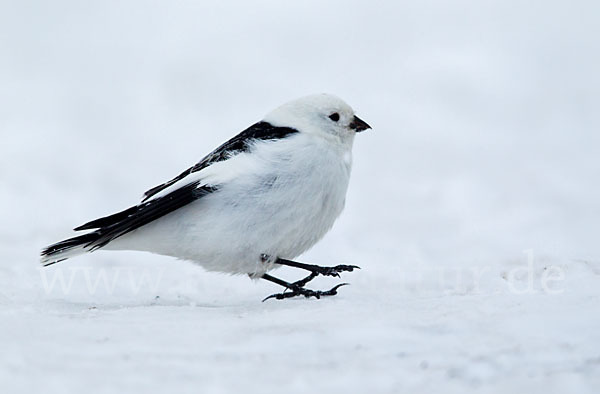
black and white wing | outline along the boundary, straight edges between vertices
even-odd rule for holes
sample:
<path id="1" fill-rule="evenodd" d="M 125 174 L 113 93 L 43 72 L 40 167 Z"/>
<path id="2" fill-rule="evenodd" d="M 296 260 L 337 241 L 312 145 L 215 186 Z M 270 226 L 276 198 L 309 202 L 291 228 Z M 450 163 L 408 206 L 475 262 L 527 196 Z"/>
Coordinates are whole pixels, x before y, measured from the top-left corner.
<path id="1" fill-rule="evenodd" d="M 296 129 L 284 127 L 276 127 L 267 122 L 258 122 L 226 142 L 207 155 L 198 163 L 184 171 L 176 177 L 162 184 L 152 188 L 145 192 L 142 201 L 146 201 L 153 196 L 183 179 L 187 176 L 193 173 L 201 170 L 216 162 L 223 161 L 236 154 L 247 151 L 250 147 L 253 140 L 272 140 L 281 139 L 291 134 L 298 132 Z"/>
<path id="2" fill-rule="evenodd" d="M 189 168 L 174 178 L 145 192 L 142 203 L 117 213 L 91 221 L 75 228 L 74 231 L 89 230 L 94 230 L 86 234 L 59 242 L 49 246 L 41 252 L 43 264 L 48 265 L 69 257 L 73 249 L 83 249 L 90 251 L 100 248 L 117 238 L 149 223 L 213 192 L 218 190 L 218 186 L 202 185 L 199 180 L 190 176 L 190 181 L 186 183 L 186 177 L 205 168 L 217 162 L 224 161 L 237 154 L 248 151 L 255 140 L 273 140 L 282 139 L 299 131 L 292 128 L 274 126 L 267 122 L 258 122 L 221 145 L 195 165 Z"/>

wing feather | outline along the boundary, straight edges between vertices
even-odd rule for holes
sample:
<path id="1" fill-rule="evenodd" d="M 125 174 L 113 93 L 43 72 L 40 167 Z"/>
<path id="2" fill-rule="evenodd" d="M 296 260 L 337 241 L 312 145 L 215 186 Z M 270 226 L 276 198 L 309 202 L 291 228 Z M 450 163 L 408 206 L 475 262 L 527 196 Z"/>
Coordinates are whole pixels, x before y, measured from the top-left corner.
<path id="1" fill-rule="evenodd" d="M 291 134 L 299 132 L 292 128 L 274 126 L 267 122 L 262 121 L 254 124 L 217 148 L 192 167 L 188 168 L 176 177 L 160 185 L 154 187 L 145 192 L 142 202 L 146 201 L 163 190 L 182 180 L 189 175 L 205 168 L 216 162 L 226 160 L 230 157 L 238 153 L 247 151 L 250 147 L 253 140 L 266 140 L 281 139 Z"/>
<path id="2" fill-rule="evenodd" d="M 126 234 L 198 199 L 217 190 L 219 186 L 211 186 L 202 184 L 202 180 L 186 178 L 191 174 L 202 170 L 217 162 L 224 161 L 237 154 L 249 150 L 254 140 L 271 140 L 284 138 L 288 135 L 299 132 L 295 129 L 274 126 L 266 122 L 258 122 L 221 145 L 195 165 L 187 169 L 176 177 L 145 192 L 142 203 L 111 215 L 93 220 L 78 227 L 74 230 L 93 230 L 85 247 L 94 250 L 104 246 L 114 239 Z M 182 187 L 174 186 L 172 190 L 165 190 L 183 180 Z M 186 183 L 185 178 L 190 180 Z M 161 191 L 165 195 L 160 195 Z"/>
<path id="3" fill-rule="evenodd" d="M 119 213 L 95 220 L 77 228 L 80 229 L 89 229 L 98 228 L 93 232 L 97 235 L 92 241 L 85 245 L 85 247 L 94 250 L 104 246 L 114 239 L 119 237 L 145 225 L 217 190 L 217 188 L 199 184 L 199 182 L 194 182 L 177 189 L 168 194 L 130 208 Z"/>

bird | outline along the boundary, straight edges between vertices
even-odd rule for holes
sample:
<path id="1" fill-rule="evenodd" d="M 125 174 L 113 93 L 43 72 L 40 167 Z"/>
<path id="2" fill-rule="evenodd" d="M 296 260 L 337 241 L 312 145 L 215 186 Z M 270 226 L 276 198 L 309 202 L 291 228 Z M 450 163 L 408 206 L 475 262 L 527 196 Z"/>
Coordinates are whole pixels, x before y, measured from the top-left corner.
<path id="1" fill-rule="evenodd" d="M 119 212 L 90 221 L 73 229 L 85 233 L 47 246 L 41 253 L 41 265 L 48 266 L 85 253 L 100 250 L 123 250 L 144 251 L 197 263 L 208 271 L 247 275 L 253 279 L 263 279 L 284 287 L 283 291 L 266 297 L 280 300 L 299 296 L 320 298 L 335 295 L 344 282 L 328 290 L 312 290 L 304 286 L 318 275 L 339 277 L 341 272 L 351 272 L 359 267 L 355 265 L 322 266 L 293 260 L 316 244 L 332 227 L 344 208 L 352 164 L 352 146 L 356 134 L 372 128 L 357 116 L 349 105 L 335 95 L 322 93 L 302 97 L 283 104 L 270 112 L 260 120 L 218 147 L 197 163 L 170 180 L 146 191 L 138 204 Z M 268 273 L 281 266 L 294 267 L 308 272 L 307 276 L 295 282 L 287 282 Z"/>

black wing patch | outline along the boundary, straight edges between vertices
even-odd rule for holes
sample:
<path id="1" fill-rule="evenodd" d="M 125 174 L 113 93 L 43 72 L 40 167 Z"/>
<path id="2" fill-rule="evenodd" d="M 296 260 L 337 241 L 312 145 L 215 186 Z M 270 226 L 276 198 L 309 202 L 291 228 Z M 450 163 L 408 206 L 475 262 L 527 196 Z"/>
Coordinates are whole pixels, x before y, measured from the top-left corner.
<path id="1" fill-rule="evenodd" d="M 291 128 L 274 126 L 267 122 L 258 122 L 246 129 L 217 148 L 192 167 L 187 169 L 176 177 L 163 184 L 157 186 L 148 190 L 144 194 L 143 202 L 147 200 L 156 194 L 184 178 L 191 173 L 199 171 L 209 166 L 214 163 L 228 159 L 232 155 L 238 153 L 247 151 L 250 147 L 252 140 L 270 140 L 281 139 L 298 132 L 298 130 Z M 127 211 L 124 211 L 115 215 L 123 214 Z"/>
<path id="2" fill-rule="evenodd" d="M 104 246 L 113 240 L 145 225 L 217 190 L 219 187 L 200 186 L 200 181 L 192 182 L 165 195 L 146 201 L 151 197 L 192 173 L 207 167 L 214 163 L 228 159 L 231 155 L 249 150 L 253 140 L 270 140 L 281 139 L 298 132 L 295 128 L 277 127 L 265 122 L 258 122 L 220 146 L 195 165 L 191 167 L 175 178 L 146 192 L 142 203 L 117 213 L 88 222 L 74 229 L 78 231 L 83 230 L 94 230 L 86 234 L 57 243 L 48 247 L 42 252 L 42 256 L 50 255 L 82 245 L 92 251 Z"/>
<path id="3" fill-rule="evenodd" d="M 74 231 L 79 231 L 84 230 L 95 229 L 112 225 L 116 223 L 126 219 L 131 216 L 137 213 L 139 209 L 139 206 L 135 206 L 122 211 L 108 216 L 93 220 L 78 227 L 74 228 Z"/>
<path id="4" fill-rule="evenodd" d="M 98 229 L 91 233 L 83 235 L 90 240 L 84 247 L 94 250 L 104 246 L 114 239 L 119 237 L 145 225 L 216 190 L 216 188 L 207 186 L 199 186 L 199 182 L 194 182 L 175 190 L 168 194 L 112 215 L 92 221 L 76 228 L 75 230 Z"/>

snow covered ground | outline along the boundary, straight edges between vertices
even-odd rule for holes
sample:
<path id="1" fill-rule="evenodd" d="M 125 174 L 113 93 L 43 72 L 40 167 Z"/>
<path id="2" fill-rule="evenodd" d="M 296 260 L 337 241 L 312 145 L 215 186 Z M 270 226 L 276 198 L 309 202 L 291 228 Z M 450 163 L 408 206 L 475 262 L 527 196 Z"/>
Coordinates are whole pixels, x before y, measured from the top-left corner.
<path id="1" fill-rule="evenodd" d="M 600 210 L 600 77 L 599 4 L 594 1 L 521 1 L 291 2 L 25 1 L 0 4 L 0 220 L 0 385 L 3 393 L 122 392 L 254 392 L 258 393 L 349 392 L 597 392 L 600 385 L 600 249 L 598 241 Z M 300 260 L 322 264 L 359 264 L 363 269 L 340 278 L 351 283 L 332 299 L 259 302 L 278 288 L 269 283 L 205 272 L 191 264 L 149 254 L 100 252 L 40 270 L 37 256 L 41 247 L 69 235 L 71 227 L 135 203 L 144 190 L 169 178 L 285 100 L 316 92 L 333 92 L 348 101 L 375 129 L 356 138 L 353 174 L 345 212 L 330 234 Z M 313 288 L 329 288 L 340 280 L 317 279 Z M 278 275 L 293 280 L 299 274 L 283 268 Z"/>

